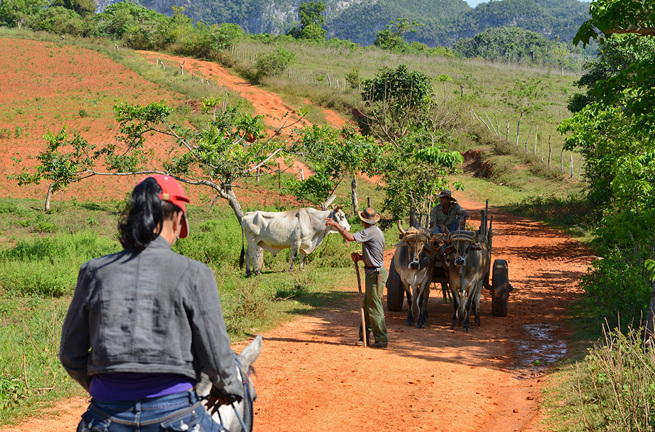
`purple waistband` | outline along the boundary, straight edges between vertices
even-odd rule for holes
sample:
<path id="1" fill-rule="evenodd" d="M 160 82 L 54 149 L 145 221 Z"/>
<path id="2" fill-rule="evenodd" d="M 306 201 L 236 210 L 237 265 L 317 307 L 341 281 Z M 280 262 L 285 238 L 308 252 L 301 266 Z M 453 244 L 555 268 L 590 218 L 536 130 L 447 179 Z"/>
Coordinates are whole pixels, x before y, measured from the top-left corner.
<path id="1" fill-rule="evenodd" d="M 191 390 L 195 384 L 195 380 L 185 376 L 177 374 L 124 373 L 110 373 L 92 376 L 89 392 L 93 398 L 102 401 L 111 401 L 134 400 L 149 398 L 154 398 Z"/>

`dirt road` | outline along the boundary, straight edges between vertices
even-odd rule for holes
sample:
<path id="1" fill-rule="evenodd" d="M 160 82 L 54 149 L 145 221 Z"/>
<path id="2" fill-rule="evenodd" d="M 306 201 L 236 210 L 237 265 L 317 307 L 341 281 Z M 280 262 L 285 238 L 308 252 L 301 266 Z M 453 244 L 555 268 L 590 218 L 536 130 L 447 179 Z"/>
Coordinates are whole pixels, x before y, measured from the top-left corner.
<path id="1" fill-rule="evenodd" d="M 254 378 L 259 397 L 255 409 L 255 428 L 259 431 L 359 431 L 370 430 L 393 431 L 541 431 L 539 405 L 544 368 L 533 363 L 544 364 L 562 357 L 566 351 L 561 323 L 567 306 L 580 294 L 577 281 L 589 264 L 588 251 L 568 237 L 539 223 L 506 214 L 493 209 L 494 221 L 493 259 L 508 260 L 510 281 L 515 286 L 510 298 L 508 317 L 498 318 L 491 316 L 491 301 L 485 289 L 481 303 L 481 326 L 469 333 L 449 328 L 452 306 L 442 302 L 440 291 L 433 290 L 429 306 L 428 326 L 423 330 L 405 326 L 406 305 L 402 312 L 388 313 L 389 348 L 385 350 L 366 349 L 355 345 L 360 314 L 355 298 L 344 309 L 324 310 L 266 332 L 262 354 L 256 364 L 258 375 Z M 85 399 L 65 400 L 57 406 L 58 416 L 29 420 L 18 427 L 0 428 L 0 432 L 33 431 L 56 432 L 73 430 L 84 408 Z M 483 204 L 468 201 L 458 193 L 461 205 L 470 212 L 473 225 Z M 355 275 L 339 289 L 356 291 Z M 389 250 L 386 258 L 388 263 L 393 252 Z"/>

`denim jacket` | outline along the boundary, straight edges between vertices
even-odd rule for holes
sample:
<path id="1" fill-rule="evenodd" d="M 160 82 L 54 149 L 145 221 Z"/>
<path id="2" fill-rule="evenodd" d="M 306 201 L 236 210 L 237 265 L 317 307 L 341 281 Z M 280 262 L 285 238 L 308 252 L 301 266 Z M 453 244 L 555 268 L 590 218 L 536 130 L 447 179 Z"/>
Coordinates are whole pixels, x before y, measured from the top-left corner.
<path id="1" fill-rule="evenodd" d="M 151 242 L 146 249 L 138 253 L 128 250 L 94 259 L 81 266 L 75 292 L 63 325 L 59 355 L 60 361 L 70 376 L 88 390 L 92 375 L 114 372 L 180 374 L 200 382 L 200 373 L 204 371 L 221 394 L 243 396 L 243 390 L 237 378 L 237 366 L 223 318 L 216 282 L 212 271 L 206 265 L 173 252 L 169 243 L 161 235 Z"/>

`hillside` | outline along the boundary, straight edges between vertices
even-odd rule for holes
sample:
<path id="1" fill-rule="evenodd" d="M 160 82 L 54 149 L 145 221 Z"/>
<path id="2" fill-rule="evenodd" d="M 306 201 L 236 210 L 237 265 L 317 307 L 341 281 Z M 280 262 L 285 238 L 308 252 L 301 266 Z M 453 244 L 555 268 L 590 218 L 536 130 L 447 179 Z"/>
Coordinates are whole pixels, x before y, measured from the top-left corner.
<path id="1" fill-rule="evenodd" d="M 365 45 L 370 45 L 374 42 L 376 34 L 397 18 L 406 18 L 419 24 L 416 32 L 407 35 L 407 40 L 420 42 L 432 46 L 451 46 L 460 39 L 472 37 L 491 27 L 521 27 L 554 38 L 570 41 L 582 22 L 588 18 L 588 4 L 577 0 L 506 0 L 483 3 L 472 9 L 462 0 L 384 0 L 374 1 L 352 0 L 324 0 L 326 21 L 324 26 L 328 33 L 328 37 L 348 40 Z M 225 23 L 236 23 L 252 34 L 264 33 L 283 34 L 298 24 L 299 18 L 298 9 L 303 0 L 189 0 L 182 2 L 171 0 L 140 0 L 141 4 L 160 13 L 171 15 L 173 6 L 183 6 L 185 15 L 208 24 Z M 97 11 L 101 12 L 115 0 L 96 0 Z"/>

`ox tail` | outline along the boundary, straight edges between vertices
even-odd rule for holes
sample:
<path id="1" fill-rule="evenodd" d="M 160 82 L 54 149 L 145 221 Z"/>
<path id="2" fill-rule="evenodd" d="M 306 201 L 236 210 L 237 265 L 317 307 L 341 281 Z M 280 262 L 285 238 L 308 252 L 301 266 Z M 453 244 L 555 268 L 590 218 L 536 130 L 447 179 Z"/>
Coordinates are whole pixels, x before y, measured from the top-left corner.
<path id="1" fill-rule="evenodd" d="M 245 259 L 244 239 L 244 232 L 242 227 L 242 247 L 239 260 L 240 269 L 243 269 L 243 267 Z"/>

